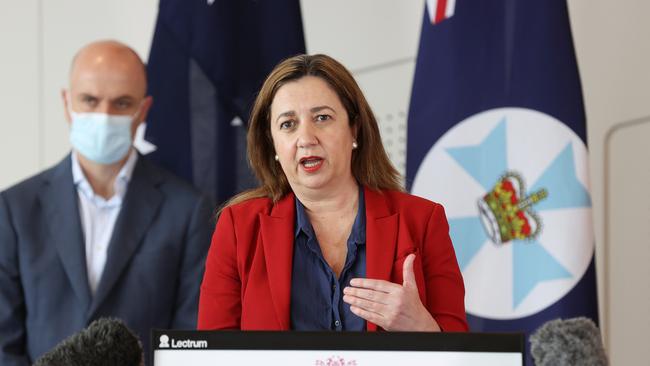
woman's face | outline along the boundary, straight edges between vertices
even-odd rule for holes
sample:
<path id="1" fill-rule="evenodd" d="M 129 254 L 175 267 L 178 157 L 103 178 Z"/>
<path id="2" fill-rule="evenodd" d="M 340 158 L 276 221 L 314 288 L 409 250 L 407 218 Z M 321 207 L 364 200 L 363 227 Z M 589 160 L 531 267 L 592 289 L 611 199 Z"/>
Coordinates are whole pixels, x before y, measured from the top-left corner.
<path id="1" fill-rule="evenodd" d="M 276 93 L 271 106 L 270 128 L 275 150 L 282 168 L 293 190 L 331 188 L 338 183 L 349 183 L 353 178 L 351 168 L 352 145 L 355 138 L 347 113 L 338 96 L 322 78 L 307 76 L 283 85 Z"/>

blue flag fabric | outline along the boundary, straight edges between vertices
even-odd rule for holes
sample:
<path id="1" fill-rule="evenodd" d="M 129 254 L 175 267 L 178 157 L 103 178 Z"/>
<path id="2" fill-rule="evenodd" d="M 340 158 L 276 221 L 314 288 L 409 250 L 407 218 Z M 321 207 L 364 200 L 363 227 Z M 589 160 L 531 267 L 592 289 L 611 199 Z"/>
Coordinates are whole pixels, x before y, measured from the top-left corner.
<path id="1" fill-rule="evenodd" d="M 452 239 L 465 282 L 468 319 L 472 331 L 522 331 L 528 334 L 550 319 L 584 316 L 597 320 L 597 301 L 593 255 L 594 243 L 588 182 L 585 115 L 566 2 L 562 0 L 532 2 L 511 0 L 480 1 L 457 0 L 446 2 L 448 19 L 433 18 L 436 12 L 425 11 L 408 120 L 407 185 L 413 193 L 442 203 L 446 207 Z"/>
<path id="2" fill-rule="evenodd" d="M 147 67 L 150 94 L 155 99 L 148 117 L 145 139 L 158 147 L 150 157 L 171 171 L 193 183 L 218 203 L 222 203 L 236 193 L 257 185 L 247 163 L 245 134 L 251 104 L 265 77 L 280 60 L 305 52 L 300 6 L 298 0 L 257 1 L 253 0 L 160 0 L 159 12 Z"/>

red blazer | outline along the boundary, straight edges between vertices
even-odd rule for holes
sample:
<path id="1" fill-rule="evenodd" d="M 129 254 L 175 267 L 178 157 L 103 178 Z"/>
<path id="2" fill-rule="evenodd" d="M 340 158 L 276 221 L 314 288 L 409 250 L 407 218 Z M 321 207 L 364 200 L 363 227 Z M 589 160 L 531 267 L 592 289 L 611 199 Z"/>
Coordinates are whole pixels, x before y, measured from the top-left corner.
<path id="1" fill-rule="evenodd" d="M 294 235 L 295 203 L 293 194 L 289 194 L 274 205 L 270 199 L 263 198 L 250 200 L 225 208 L 220 215 L 208 254 L 199 303 L 198 329 L 290 330 L 290 299 Z M 464 331 L 468 329 L 464 308 L 464 285 L 449 235 L 449 229 L 443 207 L 430 201 L 404 193 L 391 191 L 379 192 L 364 188 L 366 212 L 366 277 L 386 280 L 402 284 L 402 267 L 405 257 L 411 253 L 416 253 L 414 269 L 421 300 L 444 331 Z M 367 330 L 377 330 L 377 325 L 367 322 Z"/>

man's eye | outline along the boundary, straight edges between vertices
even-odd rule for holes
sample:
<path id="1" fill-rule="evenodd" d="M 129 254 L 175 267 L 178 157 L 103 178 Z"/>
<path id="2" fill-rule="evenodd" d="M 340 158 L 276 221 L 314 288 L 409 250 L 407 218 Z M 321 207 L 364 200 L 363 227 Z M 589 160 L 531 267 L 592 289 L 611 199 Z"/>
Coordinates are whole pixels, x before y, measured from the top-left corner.
<path id="1" fill-rule="evenodd" d="M 280 129 L 288 129 L 292 128 L 295 124 L 295 122 L 291 120 L 289 120 L 282 122 L 280 125 Z"/>
<path id="2" fill-rule="evenodd" d="M 82 103 L 93 106 L 97 104 L 97 99 L 92 97 L 84 97 L 82 101 L 84 102 Z"/>
<path id="3" fill-rule="evenodd" d="M 116 107 L 119 109 L 126 109 L 130 108 L 132 104 L 128 101 L 117 101 L 116 103 Z"/>

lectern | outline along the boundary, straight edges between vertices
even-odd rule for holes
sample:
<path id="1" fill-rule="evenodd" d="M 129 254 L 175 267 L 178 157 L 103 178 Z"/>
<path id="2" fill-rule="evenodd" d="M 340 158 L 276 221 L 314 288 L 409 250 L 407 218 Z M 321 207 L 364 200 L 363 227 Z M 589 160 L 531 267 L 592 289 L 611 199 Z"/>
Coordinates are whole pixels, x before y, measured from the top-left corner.
<path id="1" fill-rule="evenodd" d="M 277 365 L 287 366 L 300 365 L 331 366 L 400 365 L 493 366 L 520 366 L 524 364 L 524 334 L 382 332 L 334 332 L 194 331 L 152 330 L 152 366 Z"/>

